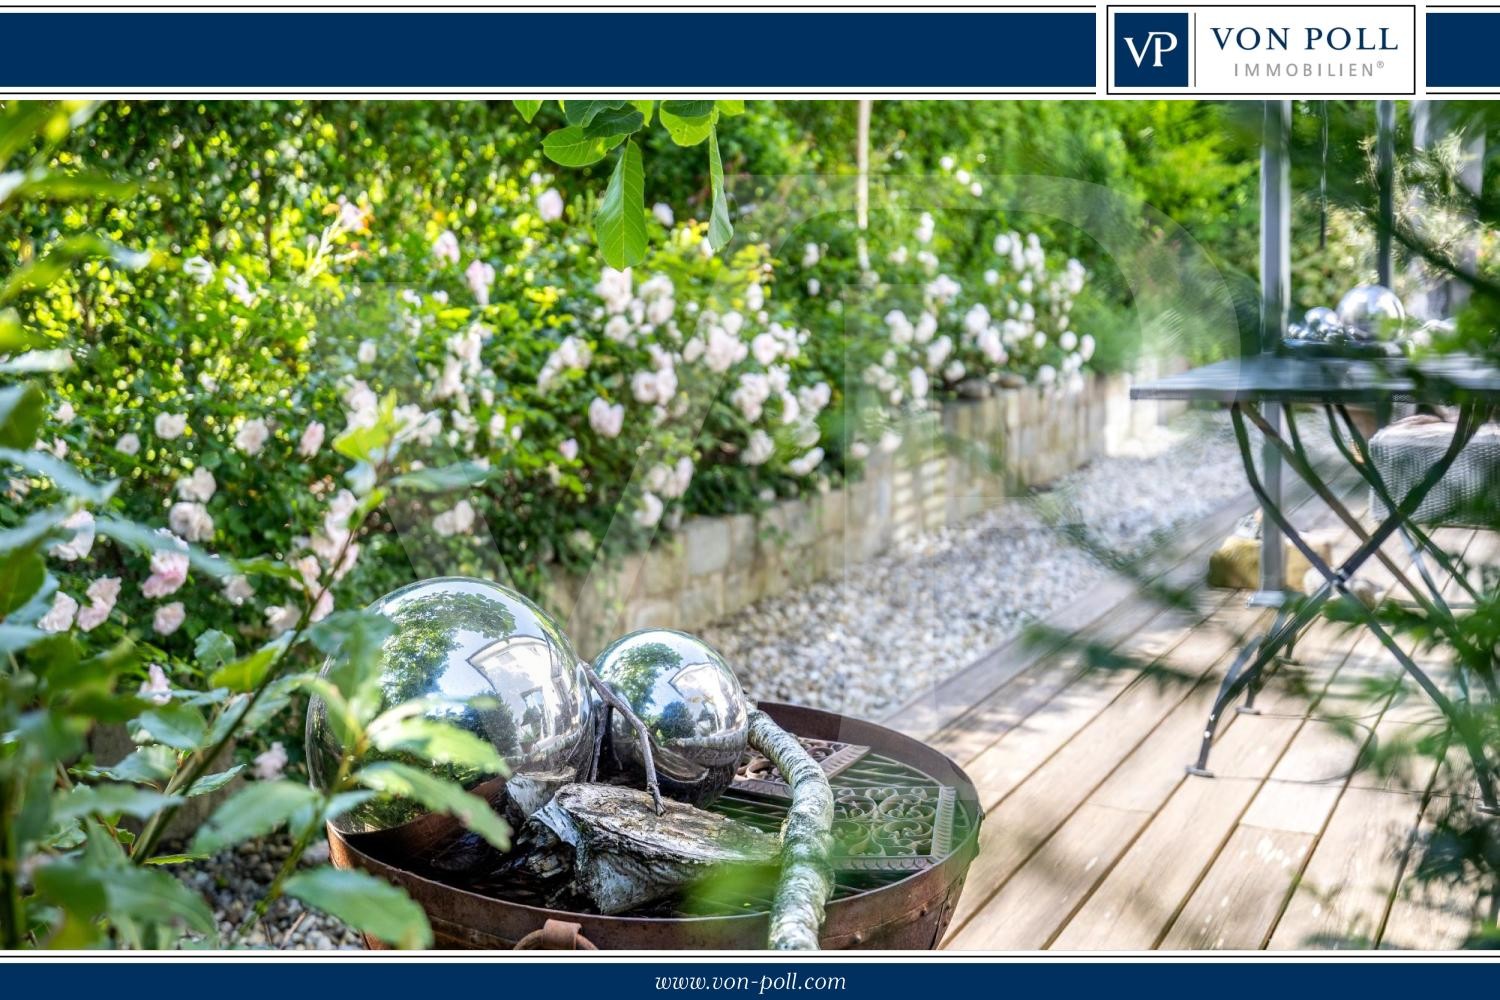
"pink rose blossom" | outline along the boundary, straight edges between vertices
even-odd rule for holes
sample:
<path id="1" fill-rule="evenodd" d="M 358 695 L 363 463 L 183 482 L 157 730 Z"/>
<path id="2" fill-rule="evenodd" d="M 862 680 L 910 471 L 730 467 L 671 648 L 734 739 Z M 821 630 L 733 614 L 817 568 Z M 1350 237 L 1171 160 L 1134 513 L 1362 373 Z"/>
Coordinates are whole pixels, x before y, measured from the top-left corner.
<path id="1" fill-rule="evenodd" d="M 150 564 L 151 574 L 142 586 L 142 595 L 151 598 L 165 597 L 177 591 L 185 582 L 189 567 L 188 555 L 184 552 L 173 550 L 160 550 L 153 554 Z"/>
<path id="2" fill-rule="evenodd" d="M 298 453 L 303 457 L 310 458 L 315 456 L 320 450 L 324 442 L 326 433 L 324 423 L 317 421 L 311 421 L 303 433 L 298 446 Z"/>
<path id="3" fill-rule="evenodd" d="M 138 696 L 159 706 L 169 703 L 171 699 L 171 688 L 170 683 L 162 667 L 154 663 L 149 665 L 148 672 L 149 680 L 142 682 L 138 691 Z"/>
<path id="4" fill-rule="evenodd" d="M 465 279 L 476 300 L 481 307 L 488 306 L 490 302 L 490 290 L 495 278 L 495 268 L 489 264 L 479 260 L 473 260 L 465 271 Z"/>
<path id="5" fill-rule="evenodd" d="M 37 623 L 38 628 L 44 631 L 56 633 L 67 631 L 72 625 L 79 606 L 77 600 L 60 591 L 55 594 L 53 605 L 49 610 Z"/>
<path id="6" fill-rule="evenodd" d="M 288 755 L 281 741 L 275 741 L 270 748 L 257 756 L 253 763 L 252 772 L 258 780 L 269 781 L 276 780 L 281 777 L 288 762 Z"/>
<path id="7" fill-rule="evenodd" d="M 181 601 L 160 606 L 155 612 L 153 619 L 153 625 L 154 631 L 163 636 L 168 636 L 176 632 L 181 626 L 185 618 L 185 608 Z"/>

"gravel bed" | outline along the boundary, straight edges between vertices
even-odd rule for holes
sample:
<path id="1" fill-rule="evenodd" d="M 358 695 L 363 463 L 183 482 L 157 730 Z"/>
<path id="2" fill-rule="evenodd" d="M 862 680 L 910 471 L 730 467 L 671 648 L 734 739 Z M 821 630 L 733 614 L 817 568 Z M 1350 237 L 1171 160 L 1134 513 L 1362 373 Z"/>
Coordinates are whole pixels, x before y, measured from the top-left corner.
<path id="1" fill-rule="evenodd" d="M 218 921 L 222 947 L 229 947 L 238 927 L 268 887 L 290 852 L 290 839 L 283 834 L 249 841 L 206 860 L 181 867 L 176 873 L 190 887 L 211 903 Z M 296 899 L 284 898 L 274 903 L 256 927 L 246 932 L 235 946 L 255 949 L 342 950 L 363 948 L 363 938 L 337 919 L 304 907 Z M 302 858 L 301 868 L 328 861 L 328 846 L 325 840 L 313 844 Z"/>
<path id="2" fill-rule="evenodd" d="M 1245 489 L 1239 457 L 1227 419 L 1223 413 L 1191 412 L 1060 480 L 1032 498 L 1009 503 L 964 523 L 906 541 L 841 576 L 763 601 L 703 631 L 706 639 L 725 653 L 752 697 L 792 701 L 877 720 L 916 694 L 952 675 L 1035 621 L 1075 600 L 1106 575 L 1105 567 L 1054 525 L 1079 524 L 1092 544 L 1119 555 L 1138 556 L 1166 542 L 1175 530 L 1221 507 Z"/>

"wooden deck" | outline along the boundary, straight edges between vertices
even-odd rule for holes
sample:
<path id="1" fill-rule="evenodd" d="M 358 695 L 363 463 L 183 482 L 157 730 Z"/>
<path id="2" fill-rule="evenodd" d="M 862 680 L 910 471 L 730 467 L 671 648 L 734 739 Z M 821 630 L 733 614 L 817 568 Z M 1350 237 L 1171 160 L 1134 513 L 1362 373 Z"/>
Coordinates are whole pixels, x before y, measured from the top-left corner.
<path id="1" fill-rule="evenodd" d="M 1049 624 L 1087 642 L 1086 650 L 1171 668 L 1187 679 L 1164 683 L 1138 665 L 1089 670 L 1076 642 L 1039 650 L 1014 641 L 892 715 L 886 722 L 939 747 L 960 763 L 977 784 L 986 814 L 980 848 L 943 947 L 973 950 L 1085 949 L 1450 948 L 1460 945 L 1483 901 L 1473 891 L 1418 888 L 1408 869 L 1411 842 L 1446 795 L 1473 793 L 1472 782 L 1439 781 L 1430 765 L 1390 779 L 1356 767 L 1363 745 L 1431 727 L 1434 709 L 1409 681 L 1392 695 L 1372 696 L 1370 680 L 1399 678 L 1397 662 L 1367 633 L 1319 622 L 1296 648 L 1300 665 L 1276 670 L 1258 701 L 1261 715 L 1227 715 L 1213 753 L 1213 779 L 1185 775 L 1218 683 L 1242 638 L 1269 623 L 1269 612 L 1247 608 L 1244 592 L 1199 589 L 1196 611 L 1170 610 L 1124 579 L 1112 579 L 1082 597 Z M 1249 496 L 1194 527 L 1149 568 L 1159 579 L 1186 587 L 1201 579 L 1208 554 L 1252 505 Z M 1473 563 L 1500 563 L 1500 538 L 1444 528 L 1437 539 Z M 1299 526 L 1332 526 L 1332 516 L 1315 500 L 1291 496 Z"/>

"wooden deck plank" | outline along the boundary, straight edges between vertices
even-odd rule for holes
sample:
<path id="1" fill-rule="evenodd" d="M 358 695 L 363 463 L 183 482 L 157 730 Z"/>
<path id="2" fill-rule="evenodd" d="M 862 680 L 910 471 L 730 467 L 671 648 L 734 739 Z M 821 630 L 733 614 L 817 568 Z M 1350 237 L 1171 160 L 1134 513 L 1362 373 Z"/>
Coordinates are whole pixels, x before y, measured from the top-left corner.
<path id="1" fill-rule="evenodd" d="M 1383 950 L 1448 950 L 1462 947 L 1482 912 L 1485 901 L 1483 888 L 1471 882 L 1456 884 L 1423 881 L 1416 875 L 1414 863 L 1408 865 L 1390 906 L 1378 945 Z M 1417 835 L 1418 844 L 1432 836 L 1436 826 L 1436 820 L 1448 806 L 1448 796 L 1436 796 L 1427 803 Z"/>
<path id="2" fill-rule="evenodd" d="M 1360 682 L 1383 668 L 1377 656 L 1382 651 L 1375 637 L 1362 633 L 1272 771 L 1253 798 L 1227 842 L 1185 904 L 1160 946 L 1166 948 L 1260 949 L 1267 944 L 1341 796 L 1388 698 L 1372 703 Z"/>
<path id="3" fill-rule="evenodd" d="M 1160 946 L 1165 949 L 1257 949 L 1263 947 L 1268 928 L 1273 926 L 1286 898 L 1287 892 L 1307 857 L 1315 837 L 1309 834 L 1241 825 L 1237 826 L 1215 863 L 1191 897 Z"/>
<path id="4" fill-rule="evenodd" d="M 1316 948 L 1373 948 L 1414 837 L 1422 807 L 1422 793 L 1351 786 L 1344 792 L 1270 940 L 1271 949 Z"/>
<path id="5" fill-rule="evenodd" d="M 1041 845 L 1034 856 L 1006 883 L 1004 890 L 984 906 L 981 920 L 972 920 L 944 943 L 946 949 L 1042 949 L 1061 921 L 1082 901 L 1097 880 L 1100 868 L 1113 860 L 1115 845 L 1129 841 L 1150 819 L 1150 813 L 1114 809 L 1085 802 L 1061 831 Z"/>
<path id="6" fill-rule="evenodd" d="M 1273 674 L 1259 701 L 1265 713 L 1258 716 L 1227 715 L 1212 761 L 1214 779 L 1187 778 L 1181 768 L 1194 743 L 1214 690 L 1202 691 L 1141 747 L 1096 794 L 1097 802 L 1151 808 L 1153 792 L 1162 804 L 1137 838 L 1121 846 L 1117 862 L 1102 872 L 1098 885 L 1049 946 L 1069 950 L 1133 950 L 1154 948 L 1182 904 L 1211 865 L 1242 814 L 1304 722 L 1301 716 L 1305 701 L 1300 691 L 1287 688 L 1281 674 Z M 1307 640 L 1319 648 L 1327 639 L 1327 626 L 1317 625 Z M 1152 781 L 1137 780 L 1144 775 L 1154 776 Z"/>
<path id="7" fill-rule="evenodd" d="M 987 827 L 996 830 L 970 874 L 992 892 L 966 895 L 952 921 L 954 947 L 1021 947 L 1009 924 L 1013 896 L 1029 892 L 1032 885 L 1046 878 L 1045 871 L 1055 858 L 1043 849 L 1058 828 L 1070 828 L 1070 843 L 1084 851 L 1095 837 L 1101 841 L 1096 855 L 1112 861 L 1121 847 L 1120 834 L 1128 840 L 1150 816 L 1150 810 L 1131 811 L 1135 821 L 1093 825 L 1073 812 L 1210 677 L 1224 670 L 1237 645 L 1237 631 L 1198 627 L 1159 655 L 1159 665 L 1199 677 L 1196 687 L 1160 683 L 1131 670 L 1129 686 L 1060 748 L 988 816 Z M 1036 940 L 1039 947 L 1066 915 L 1060 912 Z M 1014 884 L 1010 875 L 1021 868 L 1043 869 Z M 1030 741 L 1020 739 L 1017 757 Z M 1031 903 L 1018 904 L 1032 912 Z M 1180 763 L 1171 769 L 1180 775 Z"/>

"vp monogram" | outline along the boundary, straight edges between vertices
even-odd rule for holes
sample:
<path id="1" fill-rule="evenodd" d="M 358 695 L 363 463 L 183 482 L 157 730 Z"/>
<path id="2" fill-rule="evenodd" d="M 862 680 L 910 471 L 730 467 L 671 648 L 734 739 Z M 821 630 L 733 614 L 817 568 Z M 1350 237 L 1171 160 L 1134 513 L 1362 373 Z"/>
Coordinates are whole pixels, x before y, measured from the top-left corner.
<path id="1" fill-rule="evenodd" d="M 1163 54 L 1176 50 L 1179 41 L 1174 33 L 1166 31 L 1149 31 L 1145 37 L 1144 43 L 1138 47 L 1134 36 L 1126 36 L 1124 40 L 1136 67 L 1141 67 L 1147 55 L 1153 55 L 1153 68 L 1163 68 Z"/>

